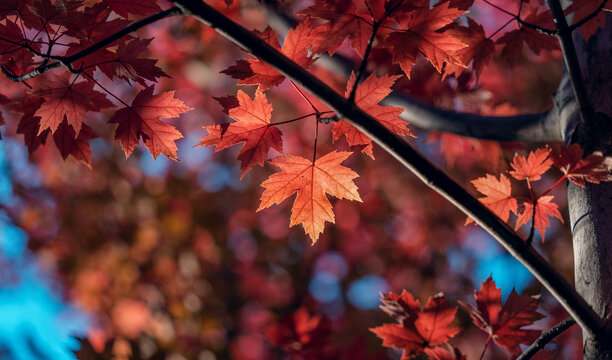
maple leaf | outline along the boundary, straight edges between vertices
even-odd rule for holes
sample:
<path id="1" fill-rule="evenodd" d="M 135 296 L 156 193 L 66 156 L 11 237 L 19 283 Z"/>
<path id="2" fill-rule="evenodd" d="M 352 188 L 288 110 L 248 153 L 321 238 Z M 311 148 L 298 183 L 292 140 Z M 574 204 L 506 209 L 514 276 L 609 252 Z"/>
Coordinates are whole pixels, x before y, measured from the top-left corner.
<path id="1" fill-rule="evenodd" d="M 554 196 L 550 195 L 545 196 L 540 196 L 537 200 L 535 208 L 535 219 L 534 216 L 534 211 L 533 204 L 529 202 L 525 202 L 522 204 L 523 210 L 519 213 L 515 228 L 518 230 L 521 226 L 528 223 L 534 217 L 534 226 L 539 232 L 543 241 L 544 241 L 546 229 L 550 226 L 549 217 L 552 216 L 558 219 L 563 223 L 563 219 L 558 209 L 558 204 L 551 202 Z"/>
<path id="2" fill-rule="evenodd" d="M 557 40 L 552 36 L 541 33 L 536 30 L 524 26 L 519 29 L 513 30 L 506 33 L 497 40 L 497 44 L 503 44 L 502 56 L 508 60 L 511 65 L 515 64 L 521 52 L 525 43 L 534 54 L 539 55 L 542 50 L 549 51 L 559 49 Z M 524 20 L 526 23 L 537 24 L 545 28 L 554 28 L 554 24 L 552 24 L 552 16 L 548 10 L 538 13 L 537 10 L 532 10 Z"/>
<path id="3" fill-rule="evenodd" d="M 108 21 L 111 11 L 104 3 L 98 3 L 91 7 L 86 7 L 82 12 L 78 12 L 74 23 L 71 24 L 64 33 L 82 40 L 86 40 L 92 43 L 101 40 L 110 34 L 114 33 L 126 27 L 130 24 L 129 20 L 117 18 Z"/>
<path id="4" fill-rule="evenodd" d="M 378 104 L 391 92 L 391 87 L 399 77 L 385 75 L 378 78 L 376 74 L 372 74 L 358 86 L 355 93 L 355 104 L 361 109 L 373 117 L 390 130 L 399 135 L 409 135 L 414 137 L 414 135 L 407 126 L 407 122 L 398 117 L 403 112 L 402 108 L 390 106 L 383 106 Z M 335 123 L 332 132 L 333 141 L 338 141 L 344 134 L 350 147 L 361 147 L 363 152 L 374 158 L 371 139 L 344 120 L 340 120 Z M 346 87 L 345 97 L 349 97 L 356 79 L 355 74 L 352 73 Z"/>
<path id="5" fill-rule="evenodd" d="M 573 144 L 568 147 L 562 147 L 560 154 L 554 153 L 551 156 L 554 165 L 560 169 L 572 183 L 584 187 L 586 181 L 594 183 L 598 183 L 602 181 L 611 181 L 611 176 L 609 172 L 604 166 L 605 157 L 593 154 L 583 158 L 583 151 L 579 144 Z"/>
<path id="6" fill-rule="evenodd" d="M 175 140 L 182 138 L 182 134 L 174 127 L 159 120 L 161 118 L 174 118 L 187 111 L 192 109 L 174 96 L 174 90 L 153 95 L 154 87 L 150 86 L 139 92 L 133 100 L 131 105 L 120 109 L 109 119 L 109 123 L 118 123 L 114 138 L 119 140 L 128 158 L 141 137 L 154 159 L 160 154 L 177 161 L 177 148 Z"/>
<path id="7" fill-rule="evenodd" d="M 352 180 L 359 176 L 350 169 L 339 164 L 350 156 L 352 152 L 339 152 L 333 151 L 313 161 L 290 154 L 272 159 L 271 163 L 275 166 L 280 167 L 281 171 L 272 175 L 260 185 L 266 189 L 261 196 L 261 203 L 257 212 L 274 204 L 279 204 L 292 195 L 297 192 L 296 198 L 293 204 L 290 227 L 301 223 L 314 244 L 323 230 L 326 221 L 334 223 L 335 218 L 332 210 L 332 206 L 326 194 L 331 195 L 339 199 L 344 198 L 361 202 L 356 186 Z"/>
<path id="8" fill-rule="evenodd" d="M 197 146 L 216 146 L 215 152 L 233 145 L 244 142 L 238 157 L 241 162 L 241 179 L 254 165 L 263 165 L 270 147 L 283 154 L 282 132 L 270 124 L 271 114 L 273 107 L 268 102 L 264 93 L 258 89 L 253 100 L 240 89 L 237 96 L 238 106 L 230 108 L 226 113 L 237 122 L 226 124 L 203 127 L 210 133 L 203 138 Z M 233 105 L 228 99 L 222 99 L 223 103 Z"/>
<path id="9" fill-rule="evenodd" d="M 507 222 L 511 212 L 517 215 L 517 208 L 518 206 L 516 198 L 512 197 L 511 192 L 511 184 L 509 178 L 502 174 L 501 173 L 499 181 L 494 175 L 488 174 L 484 177 L 481 177 L 472 181 L 472 183 L 480 193 L 486 196 L 478 199 L 484 204 L 501 219 L 505 222 Z"/>
<path id="10" fill-rule="evenodd" d="M 120 43 L 115 54 L 110 61 L 108 60 L 101 62 L 98 66 L 102 72 L 110 78 L 117 77 L 126 80 L 129 84 L 129 80 L 133 80 L 146 87 L 146 80 L 156 82 L 158 77 L 170 77 L 158 67 L 156 65 L 157 60 L 153 59 L 140 58 L 139 56 L 147 49 L 147 47 L 153 39 L 150 39 L 134 39 L 126 43 L 124 42 Z"/>
<path id="11" fill-rule="evenodd" d="M 137 15 L 146 16 L 154 14 L 162 10 L 157 4 L 157 1 L 153 0 L 104 0 L 107 6 L 119 15 L 124 18 L 128 18 L 128 14 L 133 14 Z"/>
<path id="12" fill-rule="evenodd" d="M 400 295 L 392 293 L 384 294 L 382 301 L 385 305 L 380 307 L 400 323 L 398 324 L 387 324 L 374 328 L 369 329 L 383 340 L 383 346 L 390 347 L 404 351 L 402 359 L 407 359 L 429 348 L 433 348 L 446 342 L 456 335 L 461 330 L 450 325 L 454 320 L 457 308 L 448 306 L 448 302 L 441 293 L 430 297 L 422 310 L 419 301 L 404 289 Z"/>
<path id="13" fill-rule="evenodd" d="M 541 330 L 523 329 L 523 328 L 542 318 L 542 314 L 536 311 L 539 303 L 539 296 L 518 295 L 514 288 L 502 306 L 502 298 L 501 289 L 497 288 L 491 276 L 482 283 L 480 290 L 474 292 L 477 304 L 476 308 L 464 302 L 458 301 L 469 313 L 475 325 L 489 334 L 494 342 L 514 355 L 521 354 L 520 344 L 530 344 L 541 335 Z"/>
<path id="14" fill-rule="evenodd" d="M 25 25 L 32 28 L 45 29 L 45 31 L 54 32 L 52 28 L 48 27 L 47 24 L 52 24 L 61 25 L 67 28 L 71 26 L 78 17 L 78 13 L 77 9 L 82 5 L 82 1 L 73 1 L 59 0 L 51 2 L 51 0 L 35 0 L 26 6 L 33 15 L 35 15 L 34 19 L 26 18 Z"/>
<path id="15" fill-rule="evenodd" d="M 453 22 L 453 20 L 467 12 L 465 11 L 450 7 L 448 2 L 442 2 L 431 9 L 427 6 L 416 9 L 398 18 L 399 25 L 405 30 L 391 32 L 384 44 L 392 50 L 394 63 L 398 63 L 409 78 L 411 69 L 416 60 L 417 53 L 423 54 L 440 73 L 444 62 L 460 66 L 466 67 L 456 52 L 468 45 L 448 32 L 439 32 L 442 28 Z"/>
<path id="16" fill-rule="evenodd" d="M 290 30 L 287 35 L 281 49 L 278 43 L 278 39 L 274 31 L 268 27 L 263 33 L 256 31 L 254 32 L 265 41 L 288 58 L 292 60 L 303 68 L 308 68 L 315 60 L 311 54 L 310 56 L 308 51 L 312 44 L 312 39 L 311 35 L 312 29 L 309 19 L 306 19 L 295 28 Z M 279 85 L 286 78 L 270 65 L 257 58 L 253 59 L 241 60 L 221 72 L 239 80 L 238 84 L 245 85 L 259 85 L 259 88 L 263 91 Z"/>
<path id="17" fill-rule="evenodd" d="M 516 180 L 523 180 L 527 179 L 530 181 L 536 181 L 541 179 L 541 175 L 545 173 L 551 166 L 554 162 L 549 158 L 550 150 L 545 148 L 541 148 L 529 154 L 528 158 L 515 154 L 513 161 L 511 165 L 514 170 L 509 172 Z"/>
<path id="18" fill-rule="evenodd" d="M 445 32 L 452 35 L 467 45 L 467 46 L 456 51 L 456 56 L 460 59 L 462 63 L 466 65 L 473 61 L 472 67 L 476 74 L 480 74 L 484 66 L 488 64 L 495 53 L 495 43 L 485 35 L 483 27 L 467 16 L 468 23 L 468 27 L 458 26 L 458 25 L 450 27 Z M 457 65 L 450 63 L 445 67 L 445 74 L 453 74 L 457 77 L 465 70 L 464 66 Z"/>
<path id="19" fill-rule="evenodd" d="M 40 123 L 39 134 L 49 128 L 53 134 L 64 119 L 75 129 L 75 137 L 79 132 L 88 111 L 99 111 L 103 108 L 110 107 L 114 105 L 106 98 L 105 94 L 99 92 L 93 89 L 93 82 L 88 81 L 84 81 L 76 83 L 63 76 L 55 75 L 51 75 L 51 79 L 47 79 L 41 82 L 37 88 L 32 93 L 46 99 L 33 115 L 41 118 Z"/>
<path id="20" fill-rule="evenodd" d="M 310 355 L 314 356 L 320 354 L 322 348 L 324 347 L 331 332 L 331 325 L 329 320 L 326 316 L 316 315 L 310 316 L 306 308 L 301 307 L 280 321 L 266 328 L 266 334 L 272 345 L 281 347 L 286 353 L 297 356 L 299 358 L 305 357 L 310 360 Z"/>
<path id="21" fill-rule="evenodd" d="M 573 17 L 573 24 L 575 24 L 582 20 L 593 12 L 601 5 L 601 1 L 595 0 L 590 0 L 586 1 L 582 0 L 583 1 L 574 1 L 572 5 L 565 10 L 565 14 L 568 15 L 572 13 L 575 13 Z M 585 23 L 580 27 L 580 31 L 586 41 L 590 40 L 590 37 L 596 34 L 599 29 L 604 27 L 606 22 L 606 16 L 605 11 L 600 11 L 596 16 Z"/>
<path id="22" fill-rule="evenodd" d="M 47 137 L 51 130 L 48 129 L 39 134 L 40 124 L 40 117 L 33 115 L 44 101 L 44 98 L 34 97 L 28 97 L 16 107 L 14 110 L 24 114 L 19 121 L 17 128 L 17 133 L 24 135 L 24 141 L 30 154 L 31 154 L 40 146 L 45 144 Z"/>
<path id="23" fill-rule="evenodd" d="M 95 133 L 88 125 L 84 124 L 77 136 L 74 129 L 64 120 L 53 134 L 53 139 L 64 160 L 71 155 L 77 160 L 82 162 L 90 168 L 91 168 L 91 158 L 92 150 L 88 142 L 88 141 L 99 137 Z"/>
<path id="24" fill-rule="evenodd" d="M 374 20 L 373 15 L 382 16 L 385 10 L 380 0 L 375 5 L 368 1 L 369 9 L 372 11 L 367 11 L 364 1 L 360 4 L 349 0 L 334 1 L 324 0 L 317 0 L 315 4 L 300 13 L 304 15 L 327 20 L 327 22 L 315 28 L 315 33 L 313 51 L 316 53 L 321 53 L 326 51 L 333 55 L 348 35 L 350 43 L 360 57 L 363 57 L 366 48 L 372 33 L 374 27 L 365 19 Z"/>

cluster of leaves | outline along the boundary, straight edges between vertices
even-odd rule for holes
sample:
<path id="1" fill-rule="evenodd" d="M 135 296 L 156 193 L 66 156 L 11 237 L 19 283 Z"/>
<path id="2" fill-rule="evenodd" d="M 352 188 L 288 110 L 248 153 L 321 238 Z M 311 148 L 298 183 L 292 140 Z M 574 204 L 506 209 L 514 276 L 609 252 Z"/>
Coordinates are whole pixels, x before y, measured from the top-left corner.
<path id="1" fill-rule="evenodd" d="M 85 121 L 90 117 L 89 113 L 117 107 L 107 99 L 108 94 L 122 105 L 109 119 L 109 123 L 118 124 L 115 134 L 128 157 L 141 139 L 155 158 L 160 154 L 177 160 L 177 149 L 175 141 L 183 136 L 175 127 L 159 120 L 163 118 L 173 118 L 191 109 L 175 97 L 173 91 L 154 94 L 154 87 L 147 84 L 167 75 L 156 65 L 157 60 L 140 57 L 146 52 L 152 39 L 142 39 L 131 36 L 125 36 L 83 58 L 68 64 L 71 73 L 45 75 L 23 83 L 29 88 L 26 96 L 12 109 L 23 114 L 19 122 L 17 132 L 22 134 L 31 153 L 45 143 L 50 134 L 53 138 L 56 146 L 64 158 L 71 156 L 89 165 L 92 151 L 87 141 L 99 137 Z M 63 1 L 38 0 L 34 1 L 3 1 L 0 11 L 0 56 L 6 76 L 18 76 L 30 73 L 52 61 L 61 61 L 88 48 L 130 24 L 129 14 L 145 16 L 153 14 L 161 10 L 155 2 L 128 2 L 107 0 L 87 7 L 80 1 Z M 110 79 L 121 79 L 131 84 L 135 82 L 143 86 L 130 105 L 106 89 L 93 75 L 96 69 Z M 14 102 L 4 101 L 10 106 Z"/>
<path id="2" fill-rule="evenodd" d="M 509 178 L 503 174 L 498 178 L 490 173 L 471 182 L 481 194 L 486 196 L 480 198 L 481 202 L 486 205 L 499 217 L 506 222 L 510 219 L 511 212 L 518 216 L 515 226 L 516 230 L 531 222 L 531 231 L 527 241 L 532 242 L 534 228 L 539 231 L 543 242 L 546 230 L 550 225 L 549 217 L 555 217 L 563 223 L 563 219 L 556 203 L 552 202 L 554 195 L 547 195 L 566 179 L 575 184 L 584 187 L 585 182 L 597 183 L 611 180 L 610 175 L 604 164 L 605 157 L 593 154 L 583 158 L 583 151 L 577 143 L 567 147 L 563 147 L 559 153 L 551 153 L 551 149 L 543 148 L 529 153 L 528 158 L 515 154 L 511 167 L 510 175 L 516 180 L 525 181 L 529 192 L 529 197 L 512 196 L 512 185 Z M 536 195 L 533 188 L 533 183 L 539 181 L 546 172 L 551 169 L 553 164 L 564 174 L 556 182 L 541 194 Z"/>
<path id="3" fill-rule="evenodd" d="M 390 347 L 403 351 L 402 359 L 411 358 L 423 352 L 433 359 L 464 360 L 465 356 L 455 347 L 447 342 L 459 333 L 460 329 L 452 325 L 457 311 L 457 307 L 450 307 L 445 297 L 440 293 L 429 298 L 423 309 L 420 304 L 409 292 L 404 289 L 400 295 L 389 293 L 383 295 L 381 309 L 398 322 L 394 324 L 386 324 L 370 330 L 383 340 L 383 346 Z M 495 282 L 490 277 L 482 283 L 480 290 L 474 291 L 477 307 L 458 301 L 469 313 L 475 325 L 489 335 L 484 347 L 483 354 L 491 340 L 515 356 L 521 353 L 520 344 L 530 344 L 541 335 L 541 330 L 524 329 L 544 316 L 536 311 L 539 303 L 539 296 L 518 295 L 513 289 L 503 305 L 501 289 L 497 288 Z"/>

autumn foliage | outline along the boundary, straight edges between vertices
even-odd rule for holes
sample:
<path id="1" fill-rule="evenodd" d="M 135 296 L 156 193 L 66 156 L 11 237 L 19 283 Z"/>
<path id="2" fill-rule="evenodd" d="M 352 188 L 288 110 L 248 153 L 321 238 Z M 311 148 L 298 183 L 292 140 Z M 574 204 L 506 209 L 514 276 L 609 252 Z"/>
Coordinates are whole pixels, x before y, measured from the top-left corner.
<path id="1" fill-rule="evenodd" d="M 147 218 L 146 204 L 134 211 L 148 225 L 134 224 L 124 217 L 111 222 L 124 226 L 119 234 L 135 234 L 128 259 L 143 273 L 172 283 L 180 261 L 172 257 L 188 242 L 198 264 L 212 272 L 208 276 L 233 273 L 244 298 L 257 297 L 266 307 L 235 341 L 258 341 L 273 349 L 257 357 L 236 350 L 227 350 L 236 359 L 270 359 L 274 350 L 292 359 L 379 359 L 386 356 L 357 339 L 354 344 L 334 335 L 352 326 L 319 313 L 315 301 L 305 301 L 308 284 L 290 289 L 255 257 L 251 238 L 280 233 L 283 239 L 302 232 L 286 229 L 299 224 L 310 241 L 300 241 L 346 253 L 353 271 L 348 278 L 362 276 L 356 269 L 361 262 L 392 279 L 393 291 L 404 287 L 408 277 L 401 266 L 419 266 L 419 271 L 441 274 L 448 270 L 438 263 L 451 241 L 448 234 L 474 231 L 463 216 L 448 212 L 439 198 L 421 198 L 422 192 L 392 181 L 398 171 L 380 147 L 315 94 L 310 94 L 270 64 L 233 47 L 209 28 L 188 19 L 161 20 L 174 14 L 171 1 L 129 0 L 4 0 L 0 5 L 0 62 L 4 76 L 0 80 L 1 136 L 21 140 L 34 160 L 48 175 L 48 187 L 62 195 L 71 184 L 56 166 L 73 166 L 72 172 L 91 171 L 73 182 L 85 193 L 98 181 L 92 174 L 102 168 L 115 183 L 110 194 L 149 193 L 175 216 L 160 222 Z M 268 46 L 321 80 L 387 129 L 424 150 L 436 144 L 438 160 L 454 166 L 450 171 L 498 217 L 513 226 L 530 245 L 539 234 L 538 247 L 551 241 L 551 222 L 564 222 L 564 204 L 555 190 L 567 181 L 583 186 L 612 179 L 601 154 L 586 154 L 578 145 L 545 145 L 524 150 L 515 145 L 467 139 L 450 134 L 423 134 L 400 117 L 405 109 L 387 101 L 389 95 L 410 96 L 446 109 L 494 115 L 534 112 L 549 104 L 549 93 L 521 101 L 524 92 L 551 88 L 559 74 L 559 41 L 551 33 L 556 26 L 544 1 L 405 0 L 271 1 L 267 5 L 297 21 L 285 34 L 266 24 L 264 5 L 251 1 L 206 1 L 224 15 L 244 25 Z M 461 294 L 434 294 L 423 304 L 407 289 L 398 294 L 384 290 L 381 309 L 396 322 L 375 327 L 371 317 L 358 334 L 363 337 L 367 327 L 382 341 L 382 346 L 400 351 L 402 358 L 465 359 L 475 348 L 461 343 L 462 331 L 468 339 L 481 340 L 482 356 L 492 342 L 514 357 L 541 335 L 542 317 L 559 318 L 565 312 L 546 303 L 546 311 L 540 308 L 540 297 L 519 294 L 513 288 L 502 302 L 502 292 L 490 276 L 474 293 L 475 302 L 457 300 Z M 187 147 L 203 154 L 207 146 L 239 167 L 239 174 L 231 174 L 247 188 L 250 206 L 232 214 L 230 221 L 194 202 L 192 193 L 169 199 L 129 167 L 100 165 L 92 140 L 101 138 L 108 153 L 119 146 L 125 156 L 115 162 L 142 159 L 144 147 L 155 160 L 161 156 L 178 161 Z M 109 287 L 82 277 L 104 278 L 115 276 L 103 252 L 122 253 L 110 244 L 73 276 L 75 291 L 86 306 L 101 314 L 111 305 L 116 313 L 102 321 L 101 333 L 90 335 L 85 352 L 104 354 L 114 338 L 132 348 L 142 329 L 156 334 L 159 348 L 169 347 L 161 334 L 161 317 L 151 313 L 142 301 L 115 303 L 115 299 L 98 300 Z M 238 250 L 236 269 L 227 269 L 220 260 L 227 256 L 209 231 L 183 223 L 194 207 Z M 188 298 L 185 279 L 163 290 L 173 320 L 187 318 L 180 301 Z M 224 320 L 203 321 L 198 341 L 184 336 L 185 354 L 195 354 L 188 343 L 203 343 L 215 349 L 215 339 L 226 338 L 217 331 Z M 575 2 L 565 10 L 578 22 L 600 6 L 598 1 Z M 606 24 L 603 13 L 593 17 L 579 29 L 587 40 Z M 178 235 L 165 255 L 157 237 L 146 233 L 161 228 Z M 163 11 L 169 11 L 148 26 L 114 37 L 111 35 Z M 71 157 L 92 170 L 72 165 L 50 165 L 54 147 L 64 160 Z M 324 64 L 332 55 L 351 65 L 343 72 Z M 127 204 L 88 205 L 104 215 Z M 39 210 L 16 216 L 26 226 Z M 438 290 L 424 277 L 429 292 L 413 292 L 425 298 Z M 169 175 L 162 185 L 189 186 Z M 547 69 L 536 87 L 534 66 Z M 283 307 L 284 315 L 273 319 L 270 309 Z M 220 209 L 232 201 L 208 199 Z M 66 230 L 65 239 L 75 239 L 80 231 Z M 438 223 L 424 219 L 439 210 Z M 263 230 L 251 233 L 261 216 Z M 135 313 L 133 321 L 122 321 L 124 314 Z M 70 253 L 70 248 L 53 250 L 60 255 Z M 217 298 L 210 307 L 224 309 Z M 372 260 L 373 252 L 389 252 Z M 84 215 L 84 225 L 96 222 Z M 406 265 L 402 255 L 416 263 Z M 243 300 L 231 299 L 231 307 Z"/>

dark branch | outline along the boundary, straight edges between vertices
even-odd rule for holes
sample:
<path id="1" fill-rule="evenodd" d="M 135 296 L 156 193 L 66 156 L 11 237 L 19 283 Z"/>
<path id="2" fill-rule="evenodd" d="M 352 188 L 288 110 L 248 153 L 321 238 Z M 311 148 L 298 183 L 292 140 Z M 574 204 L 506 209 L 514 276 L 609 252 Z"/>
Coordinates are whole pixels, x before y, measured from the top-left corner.
<path id="1" fill-rule="evenodd" d="M 572 37 L 572 29 L 569 27 L 565 17 L 564 12 L 559 0 L 547 0 L 558 31 L 557 37 L 558 37 L 561 47 L 565 64 L 571 81 L 575 96 L 579 105 L 579 111 L 583 122 L 595 120 L 595 112 L 593 107 L 588 98 L 588 95 L 582 75 L 580 66 Z"/>
<path id="2" fill-rule="evenodd" d="M 11 73 L 2 65 L 2 72 L 10 81 L 19 82 L 32 78 L 50 70 L 63 66 L 67 68 L 72 73 L 78 73 L 79 71 L 72 68 L 71 64 L 99 50 L 104 48 L 128 34 L 152 23 L 167 17 L 180 14 L 180 10 L 176 7 L 172 7 L 131 24 L 125 28 L 86 48 L 79 52 L 69 56 L 55 56 L 42 54 L 27 46 L 28 50 L 43 58 L 56 60 L 57 61 L 49 64 L 43 64 L 30 72 L 20 76 Z"/>
<path id="3" fill-rule="evenodd" d="M 518 357 L 517 356 L 516 360 L 527 360 L 532 358 L 537 352 L 541 350 L 551 341 L 556 337 L 577 323 L 570 317 L 569 317 L 559 323 L 552 328 L 545 332 Z"/>
<path id="4" fill-rule="evenodd" d="M 325 103 L 333 110 L 370 138 L 412 172 L 428 186 L 443 196 L 463 212 L 474 219 L 479 225 L 499 242 L 539 280 L 577 321 L 581 326 L 595 333 L 603 327 L 603 321 L 557 270 L 553 267 L 536 251 L 525 243 L 523 239 L 481 203 L 453 180 L 431 163 L 413 148 L 403 139 L 394 134 L 373 118 L 353 105 L 346 99 L 300 66 L 289 59 L 251 32 L 234 22 L 200 0 L 173 0 L 181 9 L 184 15 L 193 17 L 214 28 L 219 33 L 253 55 L 268 63 L 289 79 L 298 84 Z"/>
<path id="5" fill-rule="evenodd" d="M 559 126 L 559 117 L 560 107 L 556 100 L 551 110 L 541 113 L 510 116 L 487 116 L 443 110 L 419 101 L 406 94 L 394 92 L 384 100 L 382 104 L 402 107 L 407 109 L 399 116 L 422 130 L 435 131 L 442 131 L 464 136 L 488 140 L 505 141 L 536 142 L 563 141 L 565 132 Z M 357 69 L 354 62 L 336 53 L 331 57 L 321 54 L 318 63 L 334 71 L 341 71 L 347 76 Z M 270 8 L 274 4 L 267 4 L 269 10 L 268 14 L 271 19 L 271 24 L 278 32 L 286 34 L 290 28 L 296 26 L 297 22 L 286 14 Z"/>
<path id="6" fill-rule="evenodd" d="M 435 107 L 421 102 L 408 96 L 399 94 L 395 92 L 384 100 L 384 104 L 402 107 L 406 110 L 399 117 L 422 129 L 433 131 L 442 131 L 464 136 L 490 140 L 505 141 L 539 142 L 562 141 L 562 132 L 559 127 L 557 106 L 549 111 L 540 113 L 511 116 L 488 116 L 444 110 Z"/>
<path id="7" fill-rule="evenodd" d="M 573 31 L 579 28 L 586 23 L 595 17 L 601 12 L 603 11 L 606 4 L 608 0 L 603 0 L 603 1 L 598 8 L 584 18 L 579 21 L 570 27 L 571 31 Z"/>

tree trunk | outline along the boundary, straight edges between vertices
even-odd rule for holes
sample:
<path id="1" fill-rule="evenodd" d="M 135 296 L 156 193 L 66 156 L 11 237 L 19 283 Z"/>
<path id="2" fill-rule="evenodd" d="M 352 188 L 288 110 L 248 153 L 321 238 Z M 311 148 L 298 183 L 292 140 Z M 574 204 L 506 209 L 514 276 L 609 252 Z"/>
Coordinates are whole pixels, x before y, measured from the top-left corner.
<path id="1" fill-rule="evenodd" d="M 608 318 L 612 302 L 612 183 L 589 184 L 584 188 L 572 184 L 568 185 L 568 198 L 571 227 L 573 238 L 575 270 L 575 285 L 577 290 L 600 316 Z M 606 28 L 601 30 L 586 43 L 578 31 L 573 36 L 590 100 L 598 114 L 596 119 L 587 119 L 577 127 L 571 136 L 571 142 L 579 142 L 586 152 L 602 151 L 608 155 L 612 154 L 611 142 L 612 138 L 612 69 L 609 64 L 612 54 L 612 15 L 606 14 Z M 583 330 L 585 359 L 612 359 L 612 334 L 609 330 L 603 334 L 593 334 Z"/>

